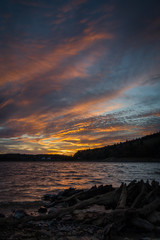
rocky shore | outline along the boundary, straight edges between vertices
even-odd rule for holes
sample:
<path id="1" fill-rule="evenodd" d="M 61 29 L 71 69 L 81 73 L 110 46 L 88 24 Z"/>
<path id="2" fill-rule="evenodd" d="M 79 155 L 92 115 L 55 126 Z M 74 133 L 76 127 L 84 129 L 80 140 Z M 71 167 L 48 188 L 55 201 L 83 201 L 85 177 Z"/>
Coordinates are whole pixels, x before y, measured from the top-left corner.
<path id="1" fill-rule="evenodd" d="M 26 203 L 0 203 L 0 239 L 5 240 L 20 240 L 24 239 L 35 240 L 108 240 L 160 240 L 160 186 L 158 182 L 152 180 L 152 183 L 141 181 L 137 182 L 133 181 L 127 185 L 122 183 L 119 188 L 115 188 L 110 185 L 102 185 L 98 187 L 94 186 L 90 189 L 86 190 L 81 190 L 70 188 L 56 194 L 47 194 L 42 198 L 42 202 Z"/>

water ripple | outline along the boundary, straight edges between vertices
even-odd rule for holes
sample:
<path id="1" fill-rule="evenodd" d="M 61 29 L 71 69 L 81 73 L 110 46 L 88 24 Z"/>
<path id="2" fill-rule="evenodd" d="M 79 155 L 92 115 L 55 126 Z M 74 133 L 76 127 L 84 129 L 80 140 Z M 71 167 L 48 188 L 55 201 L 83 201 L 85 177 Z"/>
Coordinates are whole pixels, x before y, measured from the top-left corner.
<path id="1" fill-rule="evenodd" d="M 80 188 L 79 189 L 92 187 L 93 185 L 110 184 L 117 187 L 123 182 L 129 183 L 130 181 L 134 179 L 138 180 L 142 179 L 150 181 L 154 179 L 160 182 L 160 163 L 119 163 L 85 162 L 79 163 L 57 162 L 12 162 L 0 162 L 0 201 L 36 201 L 40 200 L 43 195 L 47 193 L 56 192 L 63 190 L 70 187 Z"/>

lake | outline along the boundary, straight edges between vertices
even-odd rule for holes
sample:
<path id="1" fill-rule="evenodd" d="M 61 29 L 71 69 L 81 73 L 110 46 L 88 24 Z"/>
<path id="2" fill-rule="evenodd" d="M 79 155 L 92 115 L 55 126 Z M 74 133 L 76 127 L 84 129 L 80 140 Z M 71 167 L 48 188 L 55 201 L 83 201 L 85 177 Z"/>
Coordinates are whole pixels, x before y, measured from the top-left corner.
<path id="1" fill-rule="evenodd" d="M 155 180 L 160 182 L 160 163 L 137 163 L 132 162 L 128 163 L 117 163 L 95 162 L 76 162 L 78 163 L 70 162 L 0 162 L 0 202 L 13 201 L 39 201 L 44 194 L 49 193 L 55 192 L 56 193 L 67 188 L 72 187 L 79 189 L 82 188 L 89 188 L 95 185 L 99 186 L 100 185 L 111 184 L 115 187 L 120 186 L 121 182 L 129 183 L 131 181 L 135 179 L 140 181 L 142 179 L 146 181 L 147 179 L 150 181 Z"/>

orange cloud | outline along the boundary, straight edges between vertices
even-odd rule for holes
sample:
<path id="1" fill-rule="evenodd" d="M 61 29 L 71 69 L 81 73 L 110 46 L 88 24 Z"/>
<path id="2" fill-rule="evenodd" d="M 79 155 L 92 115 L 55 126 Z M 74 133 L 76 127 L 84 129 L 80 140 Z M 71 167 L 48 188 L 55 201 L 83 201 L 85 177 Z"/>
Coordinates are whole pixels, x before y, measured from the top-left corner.
<path id="1" fill-rule="evenodd" d="M 67 13 L 73 9 L 79 7 L 79 5 L 80 5 L 87 2 L 89 0 L 73 0 L 71 1 L 67 4 L 60 8 L 60 11 L 64 13 Z"/>
<path id="2" fill-rule="evenodd" d="M 118 126 L 112 126 L 111 124 L 107 127 L 101 127 L 94 125 L 92 126 L 93 123 L 90 117 L 95 117 L 102 113 L 119 109 L 123 106 L 120 104 L 110 104 L 111 100 L 123 95 L 123 93 L 129 89 L 133 88 L 138 83 L 135 83 L 116 91 L 109 94 L 103 94 L 95 98 L 89 99 L 85 101 L 75 103 L 75 105 L 67 108 L 60 111 L 54 112 L 49 112 L 41 114 L 37 113 L 33 114 L 30 116 L 22 118 L 11 118 L 5 123 L 12 128 L 20 129 L 18 137 L 15 141 L 22 140 L 24 147 L 28 144 L 38 144 L 39 148 L 45 149 L 45 151 L 54 152 L 68 153 L 73 153 L 80 149 L 99 147 L 109 144 L 113 143 L 118 139 L 107 140 L 104 138 L 108 133 L 110 134 L 114 132 L 125 132 L 132 131 L 133 126 L 128 127 Z M 47 130 L 49 123 L 53 123 L 53 129 L 52 127 L 48 130 Z M 29 103 L 25 101 L 21 103 L 24 105 Z M 23 135 L 24 132 L 29 135 L 25 137 Z M 106 105 L 105 109 L 104 107 L 105 103 Z M 73 119 L 73 125 L 71 123 Z M 78 119 L 78 122 L 74 121 Z M 94 132 L 94 138 L 92 135 Z"/>
<path id="3" fill-rule="evenodd" d="M 6 56 L 6 61 L 3 65 L 0 71 L 1 75 L 0 82 L 0 86 L 7 82 L 16 82 L 18 81 L 25 82 L 33 78 L 37 78 L 40 75 L 52 70 L 56 70 L 61 64 L 65 60 L 71 57 L 76 55 L 82 51 L 86 50 L 89 47 L 96 42 L 100 40 L 110 39 L 114 36 L 108 33 L 102 33 L 90 32 L 81 37 L 74 37 L 67 41 L 63 44 L 60 44 L 48 54 L 40 55 L 39 56 L 38 52 L 34 55 L 27 56 L 28 60 L 24 58 L 20 65 L 18 61 L 17 66 L 15 65 L 18 60 L 18 58 L 11 54 L 8 58 Z M 27 46 L 22 45 L 20 50 L 21 54 L 27 50 L 25 49 L 33 48 L 31 44 Z M 45 46 L 39 44 L 39 47 L 36 48 L 38 49 Z M 12 46 L 16 49 L 20 46 Z M 9 59 L 11 60 L 9 64 Z"/>

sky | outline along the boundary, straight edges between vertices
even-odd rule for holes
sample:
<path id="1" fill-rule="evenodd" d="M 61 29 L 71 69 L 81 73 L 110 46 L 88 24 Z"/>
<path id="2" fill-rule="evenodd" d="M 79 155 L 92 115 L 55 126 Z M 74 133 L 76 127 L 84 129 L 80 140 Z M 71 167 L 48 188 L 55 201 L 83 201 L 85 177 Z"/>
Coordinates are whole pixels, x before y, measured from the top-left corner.
<path id="1" fill-rule="evenodd" d="M 130 140 L 160 131 L 160 0 L 42 0 L 1 0 L 0 5 L 0 153 L 53 154 L 63 154 L 72 155 L 78 150 L 100 147 Z"/>

